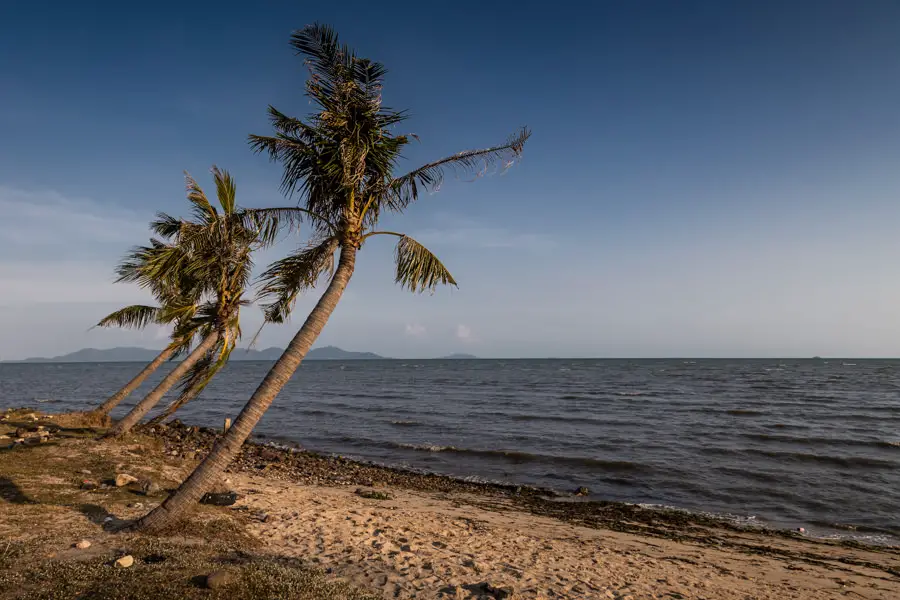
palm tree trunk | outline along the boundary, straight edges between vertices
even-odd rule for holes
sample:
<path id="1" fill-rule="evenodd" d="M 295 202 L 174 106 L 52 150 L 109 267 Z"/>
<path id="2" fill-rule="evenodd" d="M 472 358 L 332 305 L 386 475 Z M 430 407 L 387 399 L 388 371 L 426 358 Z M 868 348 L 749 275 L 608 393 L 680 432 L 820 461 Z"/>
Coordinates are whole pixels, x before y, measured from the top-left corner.
<path id="1" fill-rule="evenodd" d="M 183 393 L 160 414 L 149 421 L 147 425 L 153 425 L 160 424 L 186 404 L 198 396 L 202 391 L 204 386 L 196 385 Z"/>
<path id="2" fill-rule="evenodd" d="M 104 437 L 118 437 L 128 432 L 160 401 L 167 391 L 173 387 L 184 374 L 214 346 L 219 336 L 219 332 L 214 332 L 209 335 L 148 394 L 122 419 L 115 424 Z"/>
<path id="3" fill-rule="evenodd" d="M 326 290 L 282 355 L 275 363 L 242 410 L 232 426 L 217 443 L 205 459 L 183 483 L 175 493 L 135 524 L 136 528 L 149 531 L 162 529 L 174 522 L 190 507 L 194 505 L 213 484 L 217 482 L 225 469 L 237 455 L 241 447 L 274 399 L 296 370 L 320 334 L 337 305 L 354 271 L 357 249 L 355 245 L 347 244 L 342 247 L 338 266 Z"/>
<path id="4" fill-rule="evenodd" d="M 120 402 L 126 398 L 146 380 L 148 376 L 155 372 L 163 363 L 171 357 L 175 350 L 174 346 L 168 346 L 136 376 L 117 392 L 106 400 L 105 402 L 91 412 L 97 414 L 108 415 Z"/>

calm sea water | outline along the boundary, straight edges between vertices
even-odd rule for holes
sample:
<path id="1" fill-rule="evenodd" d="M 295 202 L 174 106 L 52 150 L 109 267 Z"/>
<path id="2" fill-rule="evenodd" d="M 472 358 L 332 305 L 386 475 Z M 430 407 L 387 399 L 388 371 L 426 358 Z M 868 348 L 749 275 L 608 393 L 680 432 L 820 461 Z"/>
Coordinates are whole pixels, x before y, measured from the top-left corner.
<path id="1" fill-rule="evenodd" d="M 898 543 L 900 528 L 900 361 L 742 360 L 502 360 L 396 361 L 305 362 L 268 412 L 257 432 L 314 449 L 380 462 L 490 480 L 542 485 L 565 490 L 587 485 L 595 498 L 680 507 L 785 527 L 807 527 L 812 533 Z M 123 384 L 143 366 L 135 363 L 96 364 L 0 364 L 0 407 L 30 405 L 57 412 L 91 407 Z M 219 426 L 225 416 L 235 415 L 267 371 L 269 362 L 232 362 L 200 398 L 179 413 L 185 422 Z M 114 413 L 120 415 L 149 388 L 149 383 Z"/>

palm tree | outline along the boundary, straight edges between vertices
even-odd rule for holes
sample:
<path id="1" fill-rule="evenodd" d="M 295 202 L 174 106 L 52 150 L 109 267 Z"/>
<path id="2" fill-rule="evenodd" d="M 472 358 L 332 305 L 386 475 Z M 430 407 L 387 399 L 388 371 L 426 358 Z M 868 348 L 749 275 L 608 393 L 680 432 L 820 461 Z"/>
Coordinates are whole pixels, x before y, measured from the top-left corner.
<path id="1" fill-rule="evenodd" d="M 135 305 L 127 306 L 108 315 L 99 321 L 95 327 L 116 327 L 142 329 L 152 323 L 165 326 L 175 322 L 175 330 L 181 333 L 181 337 L 172 336 L 172 341 L 147 365 L 129 382 L 89 414 L 96 415 L 107 415 L 136 389 L 167 360 L 177 356 L 187 350 L 195 332 L 186 327 L 190 322 L 193 312 L 184 310 L 184 307 L 196 306 L 196 298 L 192 299 L 188 297 L 194 291 L 189 283 L 183 279 L 176 290 L 166 281 L 147 281 L 161 306 Z M 136 268 L 135 258 L 154 252 L 154 247 L 139 247 L 132 251 L 130 258 L 119 266 L 119 275 L 117 282 L 131 279 Z"/>
<path id="2" fill-rule="evenodd" d="M 271 106 L 269 110 L 275 136 L 250 136 L 251 147 L 283 165 L 283 191 L 301 194 L 302 207 L 258 211 L 278 223 L 308 222 L 313 231 L 310 243 L 270 266 L 263 276 L 262 294 L 269 300 L 265 307 L 269 321 L 284 320 L 299 293 L 312 287 L 323 273 L 331 273 L 327 288 L 281 357 L 276 362 L 228 430 L 205 459 L 172 496 L 134 525 L 149 530 L 164 528 L 200 499 L 233 459 L 270 404 L 301 363 L 335 309 L 354 271 L 357 253 L 370 237 L 385 235 L 398 237 L 395 254 L 397 284 L 414 292 L 433 290 L 440 284 L 456 285 L 454 278 L 438 258 L 417 241 L 404 234 L 375 229 L 381 214 L 386 211 L 401 212 L 425 190 L 438 188 L 446 169 L 476 170 L 485 174 L 489 164 L 503 160 L 506 167 L 519 158 L 529 134 L 526 128 L 502 145 L 482 150 L 465 151 L 424 166 L 399 177 L 392 175 L 402 149 L 411 139 L 407 136 L 391 134 L 390 128 L 406 119 L 405 114 L 381 106 L 381 88 L 385 69 L 381 64 L 357 57 L 351 49 L 339 43 L 336 34 L 327 26 L 313 25 L 292 34 L 291 46 L 307 60 L 311 73 L 306 85 L 307 94 L 319 110 L 306 122 L 286 116 Z M 333 272 L 335 251 L 340 254 Z"/>
<path id="3" fill-rule="evenodd" d="M 249 302 L 243 297 L 253 269 L 252 252 L 275 238 L 273 230 L 264 228 L 258 220 L 236 205 L 234 179 L 226 172 L 215 167 L 212 169 L 221 214 L 209 201 L 197 182 L 187 175 L 188 200 L 192 203 L 193 220 L 179 220 L 161 212 L 150 227 L 169 243 L 156 241 L 151 252 L 142 247 L 126 262 L 127 268 L 120 268 L 120 278 L 146 285 L 189 280 L 201 302 L 193 307 L 190 318 L 185 320 L 184 331 L 175 331 L 179 337 L 185 336 L 187 331 L 196 332 L 201 341 L 177 366 L 120 421 L 108 432 L 107 437 L 118 437 L 129 431 L 145 416 L 181 378 L 189 388 L 196 388 L 198 392 L 226 363 L 240 336 L 239 309 Z"/>

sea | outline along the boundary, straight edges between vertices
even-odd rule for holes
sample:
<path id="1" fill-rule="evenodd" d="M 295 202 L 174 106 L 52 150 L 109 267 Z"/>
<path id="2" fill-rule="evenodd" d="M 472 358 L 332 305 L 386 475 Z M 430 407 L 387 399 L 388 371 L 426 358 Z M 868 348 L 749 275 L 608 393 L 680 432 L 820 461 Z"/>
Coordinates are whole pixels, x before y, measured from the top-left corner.
<path id="1" fill-rule="evenodd" d="M 303 364 L 266 414 L 256 431 L 263 439 L 376 463 L 485 481 L 535 485 L 567 492 L 582 486 L 589 488 L 590 498 L 669 507 L 721 516 L 749 525 L 806 529 L 810 535 L 884 544 L 900 544 L 900 361 L 888 360 L 395 360 L 309 361 Z M 51 363 L 47 364 L 0 364 L 0 407 L 34 406 L 51 413 L 91 408 L 140 371 L 140 363 Z M 272 364 L 267 362 L 232 361 L 199 398 L 178 412 L 179 419 L 191 424 L 221 426 L 224 418 L 236 415 Z M 161 378 L 167 366 L 113 413 L 119 417 Z"/>

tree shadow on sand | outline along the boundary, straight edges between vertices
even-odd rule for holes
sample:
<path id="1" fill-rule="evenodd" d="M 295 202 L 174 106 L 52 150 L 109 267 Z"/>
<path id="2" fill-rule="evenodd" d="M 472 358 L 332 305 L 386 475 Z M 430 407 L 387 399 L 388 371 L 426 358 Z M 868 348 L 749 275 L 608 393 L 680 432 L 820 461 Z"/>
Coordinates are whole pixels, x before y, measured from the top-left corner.
<path id="1" fill-rule="evenodd" d="M 37 504 L 34 500 L 28 497 L 15 482 L 5 477 L 0 477 L 0 498 L 8 502 L 16 504 Z"/>
<path id="2" fill-rule="evenodd" d="M 106 531 L 111 533 L 120 532 L 132 522 L 117 517 L 99 505 L 91 504 L 83 504 L 78 506 L 78 510 L 88 518 L 93 523 L 100 526 Z"/>

